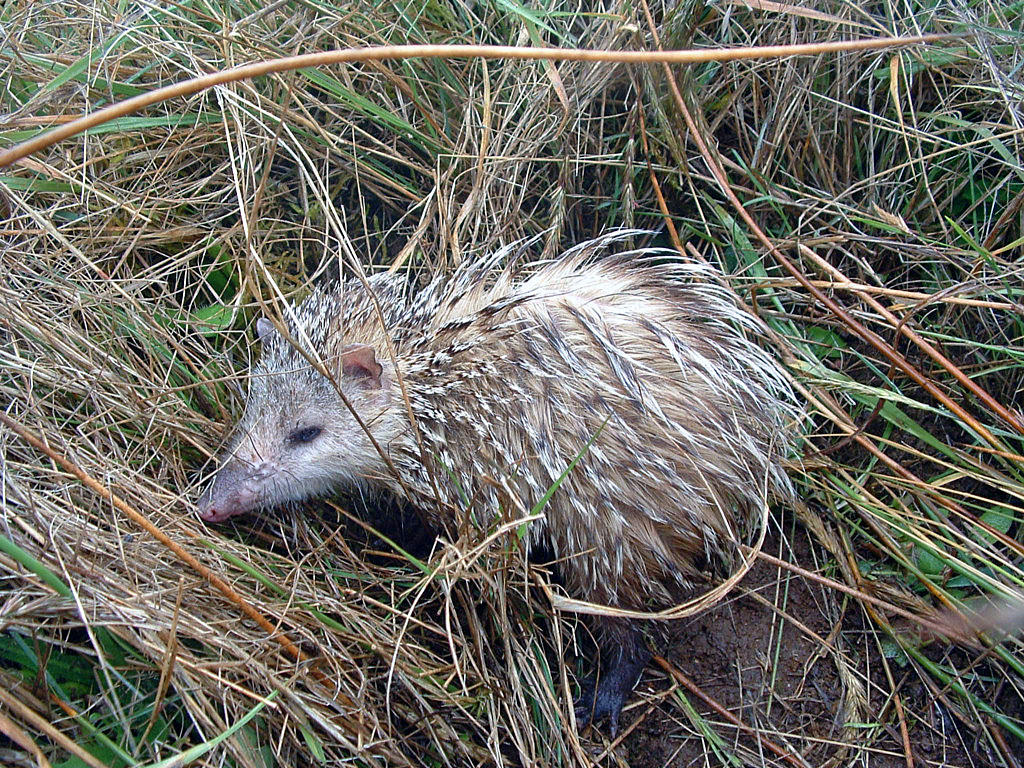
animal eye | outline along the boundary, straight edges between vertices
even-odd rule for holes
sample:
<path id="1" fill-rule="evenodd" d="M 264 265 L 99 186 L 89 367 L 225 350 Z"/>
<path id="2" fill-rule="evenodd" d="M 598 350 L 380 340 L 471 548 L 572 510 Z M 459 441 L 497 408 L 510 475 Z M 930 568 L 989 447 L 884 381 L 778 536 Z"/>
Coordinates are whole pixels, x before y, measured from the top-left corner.
<path id="1" fill-rule="evenodd" d="M 287 438 L 287 442 L 292 445 L 303 444 L 311 442 L 323 432 L 322 428 L 318 426 L 311 426 L 294 430 Z"/>

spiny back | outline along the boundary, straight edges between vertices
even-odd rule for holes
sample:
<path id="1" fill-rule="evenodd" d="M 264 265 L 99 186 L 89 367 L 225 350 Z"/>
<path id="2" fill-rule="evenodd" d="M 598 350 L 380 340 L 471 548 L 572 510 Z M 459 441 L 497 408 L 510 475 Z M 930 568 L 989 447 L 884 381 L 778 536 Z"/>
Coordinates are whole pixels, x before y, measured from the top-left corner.
<path id="1" fill-rule="evenodd" d="M 544 537 L 562 558 L 590 550 L 599 553 L 593 566 L 580 557 L 579 585 L 589 593 L 622 603 L 624 581 L 629 581 L 630 603 L 661 589 L 640 586 L 647 580 L 688 582 L 695 574 L 694 557 L 730 556 L 768 495 L 788 497 L 793 491 L 780 462 L 789 448 L 789 424 L 795 413 L 788 383 L 776 363 L 752 341 L 757 327 L 706 267 L 667 261 L 662 251 L 639 251 L 598 258 L 612 237 L 584 244 L 516 281 L 505 254 L 458 270 L 449 280 L 437 280 L 393 315 L 391 329 L 414 416 L 427 451 L 409 441 L 396 441 L 391 453 L 406 482 L 430 504 L 434 490 L 421 458 L 438 457 L 434 473 L 445 503 L 457 507 L 470 497 L 490 508 L 510 499 L 528 509 L 558 480 L 577 456 L 583 456 L 548 504 L 545 521 L 533 528 L 531 541 Z M 356 342 L 366 328 L 350 323 L 346 343 Z"/>

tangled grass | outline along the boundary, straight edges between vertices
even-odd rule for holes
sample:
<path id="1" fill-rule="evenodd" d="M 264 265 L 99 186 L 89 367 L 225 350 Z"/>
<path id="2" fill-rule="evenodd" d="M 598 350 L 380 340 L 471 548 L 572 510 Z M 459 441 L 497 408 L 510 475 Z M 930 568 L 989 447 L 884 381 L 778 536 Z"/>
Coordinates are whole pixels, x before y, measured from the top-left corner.
<path id="1" fill-rule="evenodd" d="M 942 31 L 966 36 L 932 47 L 673 67 L 473 60 L 409 60 L 304 70 L 223 86 L 111 122 L 0 172 L 0 358 L 4 413 L 68 463 L 3 428 L 0 552 L 0 758 L 13 764 L 115 766 L 180 761 L 251 766 L 354 762 L 373 766 L 566 764 L 1017 765 L 1024 740 L 1024 654 L 1019 641 L 986 631 L 967 644 L 920 637 L 899 610 L 924 617 L 1004 601 L 1024 588 L 1024 467 L 1020 404 L 1024 383 L 1024 195 L 1021 6 L 989 2 L 820 3 L 814 9 L 756 1 L 635 6 L 610 0 L 541 9 L 509 2 L 251 3 L 122 4 L 10 3 L 0 10 L 4 148 L 85 111 L 182 79 L 252 60 L 338 47 L 407 43 L 484 43 L 633 49 L 749 46 Z M 240 404 L 254 318 L 331 272 L 400 265 L 416 280 L 517 239 L 543 233 L 538 256 L 618 225 L 677 231 L 691 253 L 724 267 L 735 290 L 777 333 L 777 350 L 807 401 L 801 460 L 792 467 L 808 509 L 778 512 L 773 554 L 804 573 L 764 566 L 734 601 L 683 640 L 695 660 L 711 635 L 722 669 L 686 670 L 686 651 L 643 678 L 633 724 L 613 745 L 599 733 L 576 734 L 569 719 L 576 670 L 561 664 L 588 644 L 572 613 L 552 612 L 545 569 L 521 558 L 512 526 L 424 544 L 401 509 L 395 525 L 368 532 L 352 510 L 376 500 L 335 500 L 210 529 L 198 522 L 193 503 Z M 777 252 L 767 249 L 724 193 L 714 165 Z M 748 643 L 727 639 L 735 626 L 767 628 Z M 688 131 L 674 86 L 698 131 Z"/>

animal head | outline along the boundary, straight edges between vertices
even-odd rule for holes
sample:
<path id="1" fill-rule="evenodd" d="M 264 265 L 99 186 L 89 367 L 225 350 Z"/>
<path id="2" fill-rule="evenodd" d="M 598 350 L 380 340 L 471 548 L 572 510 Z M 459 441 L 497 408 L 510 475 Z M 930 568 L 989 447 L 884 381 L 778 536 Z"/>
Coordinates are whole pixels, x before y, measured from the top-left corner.
<path id="1" fill-rule="evenodd" d="M 245 412 L 222 459 L 214 481 L 198 502 L 202 519 L 216 523 L 253 510 L 326 494 L 339 487 L 353 485 L 386 474 L 386 464 L 380 453 L 401 430 L 401 410 L 395 407 L 397 386 L 393 365 L 370 344 L 344 341 L 340 331 L 339 303 L 335 293 L 319 291 L 289 313 L 289 340 L 266 317 L 258 320 L 257 331 L 262 347 L 261 360 L 251 373 Z"/>

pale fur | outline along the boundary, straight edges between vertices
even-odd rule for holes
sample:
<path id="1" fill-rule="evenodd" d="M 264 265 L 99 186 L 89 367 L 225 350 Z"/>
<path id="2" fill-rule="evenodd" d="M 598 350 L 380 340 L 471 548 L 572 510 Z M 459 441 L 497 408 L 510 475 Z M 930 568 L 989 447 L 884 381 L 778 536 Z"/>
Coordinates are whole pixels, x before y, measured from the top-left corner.
<path id="1" fill-rule="evenodd" d="M 510 251 L 461 269 L 411 295 L 403 277 L 379 276 L 368 281 L 376 302 L 357 279 L 320 288 L 287 315 L 292 337 L 332 372 L 332 381 L 314 370 L 292 344 L 276 332 L 266 335 L 261 361 L 252 374 L 246 412 L 221 472 L 225 489 L 241 487 L 256 507 L 296 500 L 346 485 L 370 482 L 407 495 L 441 528 L 458 521 L 470 499 L 477 521 L 488 521 L 499 508 L 530 509 L 580 456 L 527 534 L 526 545 L 547 544 L 559 562 L 568 589 L 587 600 L 632 608 L 666 602 L 720 562 L 728 566 L 768 498 L 790 499 L 794 491 L 782 466 L 796 412 L 785 374 L 756 343 L 756 325 L 705 267 L 673 261 L 664 252 L 648 250 L 609 256 L 603 252 L 630 233 L 614 233 L 576 247 L 548 265 L 521 267 Z M 352 345 L 371 345 L 382 368 L 378 390 L 342 375 L 338 359 Z M 286 434 L 311 422 L 324 426 L 324 434 L 308 445 L 286 447 Z M 375 448 L 336 390 L 338 386 L 375 439 Z"/>

